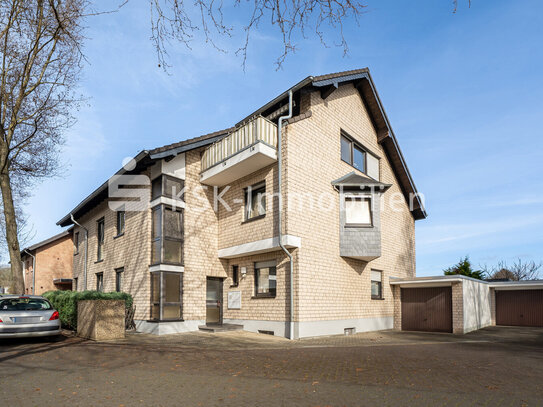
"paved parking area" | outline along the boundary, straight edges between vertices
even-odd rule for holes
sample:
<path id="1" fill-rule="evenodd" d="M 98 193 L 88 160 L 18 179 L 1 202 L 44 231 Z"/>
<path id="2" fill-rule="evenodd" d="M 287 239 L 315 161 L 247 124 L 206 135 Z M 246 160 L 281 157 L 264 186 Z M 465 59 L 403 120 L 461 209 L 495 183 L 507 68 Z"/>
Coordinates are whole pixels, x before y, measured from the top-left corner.
<path id="1" fill-rule="evenodd" d="M 294 406 L 424 405 L 529 406 L 543 405 L 543 329 L 492 327 L 463 336 L 397 332 L 381 332 L 293 341 L 243 332 L 233 332 L 216 334 L 194 333 L 158 337 L 139 334 L 128 335 L 124 341 L 100 343 L 69 337 L 57 342 L 34 340 L 0 342 L 0 399 L 3 405 L 24 406 L 29 405 L 52 406 L 64 405 L 87 406 L 193 406 Z"/>

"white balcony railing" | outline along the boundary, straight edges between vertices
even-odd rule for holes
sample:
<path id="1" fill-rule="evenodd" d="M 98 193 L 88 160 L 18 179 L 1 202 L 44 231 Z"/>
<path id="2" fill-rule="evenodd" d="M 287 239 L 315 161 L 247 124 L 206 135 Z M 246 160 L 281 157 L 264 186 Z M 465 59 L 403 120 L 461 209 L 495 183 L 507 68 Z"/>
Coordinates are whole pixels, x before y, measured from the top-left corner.
<path id="1" fill-rule="evenodd" d="M 272 122 L 261 116 L 259 116 L 236 130 L 224 138 L 208 147 L 204 152 L 201 159 L 201 171 L 203 172 L 255 144 L 259 142 L 263 142 L 268 145 L 276 149 L 277 147 L 277 126 Z"/>

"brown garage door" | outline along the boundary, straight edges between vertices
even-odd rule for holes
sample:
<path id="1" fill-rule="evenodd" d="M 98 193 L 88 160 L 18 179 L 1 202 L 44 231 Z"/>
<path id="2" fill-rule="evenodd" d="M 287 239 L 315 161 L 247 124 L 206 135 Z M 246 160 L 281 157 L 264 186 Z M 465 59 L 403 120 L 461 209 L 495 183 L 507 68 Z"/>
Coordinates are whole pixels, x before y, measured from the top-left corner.
<path id="1" fill-rule="evenodd" d="M 515 290 L 511 291 L 496 291 L 496 325 L 543 327 L 543 290 Z"/>
<path id="2" fill-rule="evenodd" d="M 432 287 L 430 288 L 402 288 L 401 292 L 402 314 L 401 318 L 402 324 L 402 330 L 411 331 L 452 332 L 452 296 L 451 287 Z"/>

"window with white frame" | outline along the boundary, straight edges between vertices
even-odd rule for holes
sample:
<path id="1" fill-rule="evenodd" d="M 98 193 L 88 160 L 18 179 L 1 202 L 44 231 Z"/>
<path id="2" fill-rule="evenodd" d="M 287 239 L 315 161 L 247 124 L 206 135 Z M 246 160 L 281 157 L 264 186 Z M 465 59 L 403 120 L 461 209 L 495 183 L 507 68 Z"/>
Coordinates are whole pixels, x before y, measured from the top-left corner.
<path id="1" fill-rule="evenodd" d="M 346 195 L 344 198 L 345 222 L 345 226 L 358 227 L 369 227 L 373 226 L 372 205 L 371 197 L 366 195 Z"/>
<path id="2" fill-rule="evenodd" d="M 382 271 L 375 270 L 371 270 L 371 298 L 374 299 L 383 299 L 382 286 Z"/>

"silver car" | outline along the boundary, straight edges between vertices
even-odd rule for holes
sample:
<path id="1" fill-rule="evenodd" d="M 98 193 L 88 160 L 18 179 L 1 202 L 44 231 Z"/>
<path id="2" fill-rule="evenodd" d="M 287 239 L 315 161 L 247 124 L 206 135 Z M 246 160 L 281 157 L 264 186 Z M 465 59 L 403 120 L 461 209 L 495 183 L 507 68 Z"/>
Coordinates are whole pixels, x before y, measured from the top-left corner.
<path id="1" fill-rule="evenodd" d="M 52 306 L 48 300 L 41 296 L 32 296 L 4 295 L 0 297 L 0 338 L 9 338 L 47 336 L 56 336 L 61 334 L 61 325 L 58 312 Z"/>

